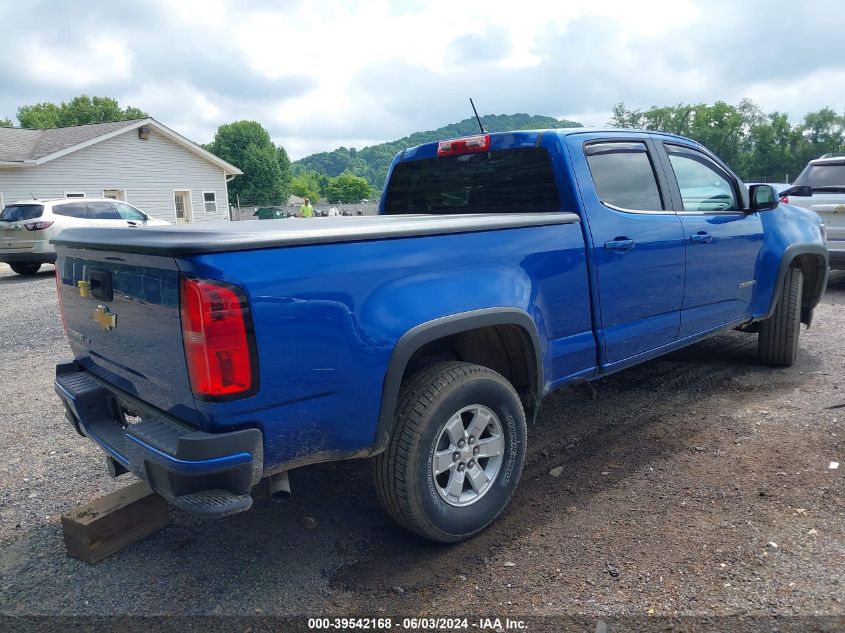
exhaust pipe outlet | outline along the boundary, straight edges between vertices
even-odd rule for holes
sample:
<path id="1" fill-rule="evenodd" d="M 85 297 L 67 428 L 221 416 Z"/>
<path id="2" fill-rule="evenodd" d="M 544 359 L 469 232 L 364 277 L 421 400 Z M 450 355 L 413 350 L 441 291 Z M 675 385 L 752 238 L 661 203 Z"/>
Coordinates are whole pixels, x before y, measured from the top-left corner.
<path id="1" fill-rule="evenodd" d="M 291 495 L 290 483 L 287 470 L 270 476 L 269 481 L 271 500 L 275 502 L 282 502 L 287 500 Z"/>

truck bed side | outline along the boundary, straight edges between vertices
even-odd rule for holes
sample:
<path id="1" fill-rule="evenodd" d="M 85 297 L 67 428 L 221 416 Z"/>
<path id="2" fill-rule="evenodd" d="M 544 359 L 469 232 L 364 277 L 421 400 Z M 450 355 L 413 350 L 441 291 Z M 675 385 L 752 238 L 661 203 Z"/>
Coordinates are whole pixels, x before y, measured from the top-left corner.
<path id="1" fill-rule="evenodd" d="M 264 430 L 266 467 L 270 470 L 281 465 L 365 454 L 372 448 L 380 411 L 383 385 L 394 346 L 405 333 L 422 324 L 482 309 L 508 308 L 525 312 L 536 325 L 542 363 L 542 389 L 595 371 L 595 345 L 591 325 L 585 258 L 580 224 L 573 219 L 564 224 L 456 234 L 198 255 L 177 259 L 183 274 L 224 280 L 246 289 L 251 306 L 261 370 L 261 387 L 256 397 L 224 403 L 196 402 L 203 428 L 213 432 L 253 426 Z"/>

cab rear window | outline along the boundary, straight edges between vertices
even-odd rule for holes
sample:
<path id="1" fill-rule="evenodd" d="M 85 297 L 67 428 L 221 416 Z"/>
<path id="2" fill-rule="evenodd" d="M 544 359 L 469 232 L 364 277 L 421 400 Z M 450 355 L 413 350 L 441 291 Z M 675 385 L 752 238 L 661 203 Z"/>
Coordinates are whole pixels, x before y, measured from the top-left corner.
<path id="1" fill-rule="evenodd" d="M 538 148 L 526 148 L 417 160 L 396 164 L 388 186 L 385 207 L 386 214 L 456 214 L 534 212 L 551 212 L 560 210 L 561 204 L 548 152 Z"/>
<path id="2" fill-rule="evenodd" d="M 23 221 L 35 219 L 42 215 L 43 209 L 43 205 L 8 205 L 0 213 L 0 221 L 6 221 L 10 222 Z"/>

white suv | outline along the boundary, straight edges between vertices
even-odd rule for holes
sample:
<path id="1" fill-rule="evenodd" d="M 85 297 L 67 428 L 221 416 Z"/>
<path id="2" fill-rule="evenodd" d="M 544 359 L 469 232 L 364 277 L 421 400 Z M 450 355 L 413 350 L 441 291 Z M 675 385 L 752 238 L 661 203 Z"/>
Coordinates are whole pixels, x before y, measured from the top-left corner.
<path id="1" fill-rule="evenodd" d="M 50 242 L 62 229 L 73 226 L 114 227 L 164 225 L 170 222 L 151 218 L 133 206 L 121 201 L 103 198 L 64 198 L 60 199 L 36 199 L 20 201 L 7 205 L 0 213 L 0 262 L 7 262 L 13 271 L 22 275 L 31 275 L 36 273 L 44 263 L 54 263 L 56 258 L 55 250 Z"/>
<path id="2" fill-rule="evenodd" d="M 831 269 L 845 269 L 845 154 L 827 154 L 818 159 L 810 161 L 806 167 L 796 179 L 792 188 L 786 191 L 786 200 L 789 204 L 810 209 L 818 213 L 824 222 L 827 236 L 825 241 L 829 251 L 829 260 Z"/>

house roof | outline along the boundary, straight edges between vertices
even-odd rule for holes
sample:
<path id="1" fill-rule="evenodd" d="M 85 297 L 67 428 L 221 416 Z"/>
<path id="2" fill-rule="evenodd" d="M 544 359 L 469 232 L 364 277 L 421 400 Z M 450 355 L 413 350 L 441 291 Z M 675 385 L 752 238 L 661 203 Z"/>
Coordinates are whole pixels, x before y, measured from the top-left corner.
<path id="1" fill-rule="evenodd" d="M 152 118 L 125 121 L 101 123 L 59 128 L 46 129 L 0 128 L 0 165 L 31 166 L 41 164 L 145 125 L 152 127 L 174 142 L 203 158 L 219 166 L 229 175 L 243 174 L 241 170 L 211 153 Z"/>

